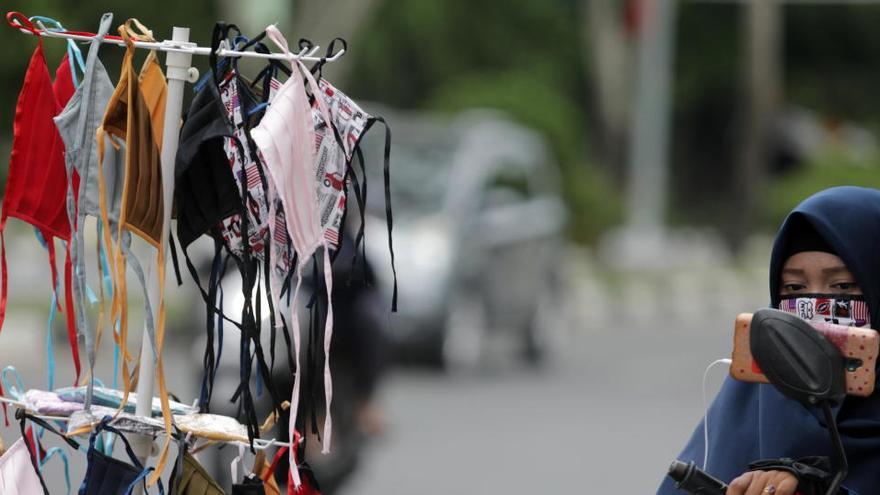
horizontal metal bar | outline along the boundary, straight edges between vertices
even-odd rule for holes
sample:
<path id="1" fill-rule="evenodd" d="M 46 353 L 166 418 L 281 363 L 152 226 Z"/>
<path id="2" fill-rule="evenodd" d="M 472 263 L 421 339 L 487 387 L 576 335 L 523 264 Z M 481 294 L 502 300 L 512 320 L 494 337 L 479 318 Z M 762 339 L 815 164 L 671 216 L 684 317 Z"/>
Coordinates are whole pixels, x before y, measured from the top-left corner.
<path id="1" fill-rule="evenodd" d="M 65 416 L 45 415 L 39 414 L 34 411 L 30 411 L 27 404 L 16 400 L 4 397 L 0 397 L 0 403 L 5 403 L 29 412 L 32 416 L 42 419 L 61 422 L 69 422 L 70 418 Z M 261 450 L 267 449 L 274 446 L 281 447 L 286 446 L 290 446 L 290 442 L 282 441 L 275 439 L 264 439 L 254 438 L 254 448 Z M 238 440 L 225 440 L 207 439 L 212 443 L 224 443 L 249 446 L 248 442 L 242 442 Z M 195 436 L 200 437 L 197 433 Z"/>
<path id="2" fill-rule="evenodd" d="M 225 49 L 217 49 L 217 56 L 224 57 L 254 58 L 261 59 L 284 60 L 296 60 L 314 62 L 325 60 L 332 63 L 344 54 L 346 50 L 342 49 L 327 58 L 313 56 L 319 50 L 320 46 L 316 46 L 309 48 L 305 48 L 296 54 L 247 52 Z M 133 45 L 137 48 L 168 52 L 177 52 L 190 53 L 194 55 L 210 55 L 211 49 L 207 47 L 200 47 L 194 44 L 186 44 L 166 40 L 159 42 L 133 41 Z M 45 31 L 39 31 L 39 37 L 70 39 L 91 42 L 95 37 L 61 32 Z M 124 41 L 120 40 L 104 38 L 101 43 L 111 44 L 124 47 L 126 45 Z M 23 33 L 31 35 L 35 34 L 25 28 L 18 29 Z"/>

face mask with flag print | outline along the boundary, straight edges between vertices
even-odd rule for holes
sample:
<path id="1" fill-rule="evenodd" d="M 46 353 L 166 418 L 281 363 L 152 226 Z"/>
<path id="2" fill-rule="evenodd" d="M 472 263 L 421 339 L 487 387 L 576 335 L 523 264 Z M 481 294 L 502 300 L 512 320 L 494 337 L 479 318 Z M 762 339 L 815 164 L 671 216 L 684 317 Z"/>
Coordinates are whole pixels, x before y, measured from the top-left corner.
<path id="1" fill-rule="evenodd" d="M 778 309 L 795 315 L 813 324 L 820 323 L 831 323 L 844 326 L 859 327 L 866 326 L 870 320 L 870 315 L 864 297 L 860 295 L 822 294 L 804 294 L 797 297 L 790 297 L 781 299 Z"/>

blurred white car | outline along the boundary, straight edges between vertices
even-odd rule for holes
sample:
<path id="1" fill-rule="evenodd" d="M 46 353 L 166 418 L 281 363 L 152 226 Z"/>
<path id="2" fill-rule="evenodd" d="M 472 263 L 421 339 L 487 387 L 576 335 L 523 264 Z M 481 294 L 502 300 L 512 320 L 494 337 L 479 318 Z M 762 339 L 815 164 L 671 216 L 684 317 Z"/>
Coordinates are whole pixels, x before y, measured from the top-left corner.
<path id="1" fill-rule="evenodd" d="M 494 111 L 468 111 L 450 119 L 414 114 L 384 113 L 393 131 L 391 162 L 391 188 L 394 244 L 399 284 L 399 313 L 383 315 L 389 337 L 402 360 L 447 365 L 475 365 L 494 348 L 513 349 L 534 363 L 545 356 L 550 333 L 556 331 L 553 317 L 559 308 L 559 261 L 568 214 L 561 198 L 558 168 L 542 136 Z M 366 230 L 366 252 L 380 292 L 387 300 L 378 310 L 388 313 L 392 280 L 386 228 L 382 170 L 383 133 L 377 128 L 365 138 L 369 187 Z"/>

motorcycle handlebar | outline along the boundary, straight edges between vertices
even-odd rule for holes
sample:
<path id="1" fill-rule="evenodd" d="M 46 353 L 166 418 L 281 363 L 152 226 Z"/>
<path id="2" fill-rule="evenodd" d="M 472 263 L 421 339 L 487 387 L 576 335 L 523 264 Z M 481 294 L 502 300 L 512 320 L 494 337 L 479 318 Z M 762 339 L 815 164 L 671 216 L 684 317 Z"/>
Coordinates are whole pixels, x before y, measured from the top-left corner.
<path id="1" fill-rule="evenodd" d="M 725 495 L 727 488 L 726 484 L 709 475 L 696 466 L 694 462 L 686 463 L 676 460 L 675 459 L 669 467 L 668 476 L 677 482 L 677 488 L 693 495 Z"/>

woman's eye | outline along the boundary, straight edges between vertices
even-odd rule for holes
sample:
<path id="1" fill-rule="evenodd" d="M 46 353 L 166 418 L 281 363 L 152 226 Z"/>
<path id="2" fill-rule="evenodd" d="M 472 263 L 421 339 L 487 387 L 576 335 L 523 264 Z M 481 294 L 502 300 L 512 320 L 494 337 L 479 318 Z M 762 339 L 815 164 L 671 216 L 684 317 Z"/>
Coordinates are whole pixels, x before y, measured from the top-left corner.
<path id="1" fill-rule="evenodd" d="M 800 291 L 805 289 L 807 287 L 803 284 L 795 283 L 788 283 L 783 285 L 783 290 L 784 290 L 788 292 L 795 292 Z"/>
<path id="2" fill-rule="evenodd" d="M 831 288 L 839 290 L 847 291 L 854 290 L 858 290 L 858 284 L 851 282 L 840 282 L 838 283 L 831 284 Z"/>

